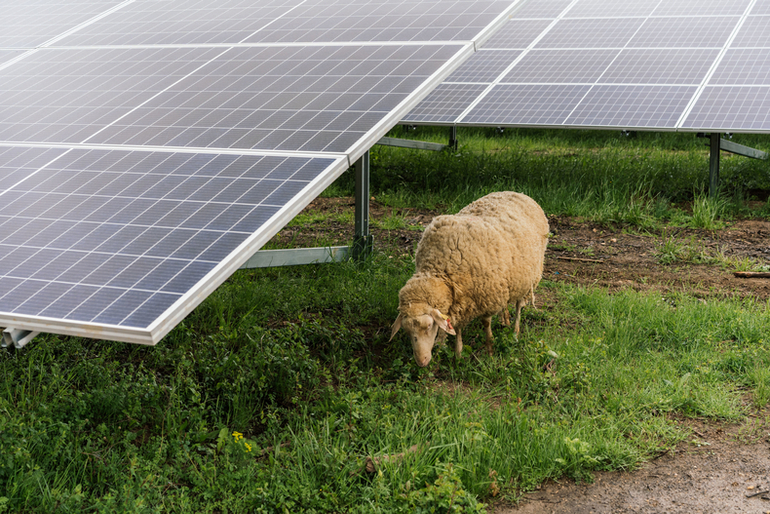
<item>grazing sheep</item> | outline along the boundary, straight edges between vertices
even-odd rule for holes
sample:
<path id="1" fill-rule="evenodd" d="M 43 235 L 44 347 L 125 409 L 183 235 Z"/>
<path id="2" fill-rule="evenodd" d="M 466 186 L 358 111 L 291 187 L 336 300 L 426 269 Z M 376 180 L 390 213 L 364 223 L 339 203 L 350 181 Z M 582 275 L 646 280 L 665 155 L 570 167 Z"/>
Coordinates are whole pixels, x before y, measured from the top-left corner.
<path id="1" fill-rule="evenodd" d="M 547 220 L 540 206 L 526 195 L 512 192 L 498 192 L 486 196 L 468 205 L 455 215 L 437 216 L 426 229 L 417 247 L 415 273 L 399 292 L 399 314 L 392 327 L 391 339 L 402 326 L 410 336 L 415 359 L 419 366 L 426 366 L 431 358 L 431 351 L 441 328 L 441 340 L 448 334 L 456 335 L 455 353 L 459 357 L 462 351 L 462 328 L 475 318 L 482 317 L 488 354 L 492 355 L 491 317 L 499 313 L 505 326 L 510 325 L 509 303 L 516 306 L 515 332 L 518 337 L 521 309 L 530 297 L 534 301 L 534 290 L 541 278 L 549 229 Z"/>

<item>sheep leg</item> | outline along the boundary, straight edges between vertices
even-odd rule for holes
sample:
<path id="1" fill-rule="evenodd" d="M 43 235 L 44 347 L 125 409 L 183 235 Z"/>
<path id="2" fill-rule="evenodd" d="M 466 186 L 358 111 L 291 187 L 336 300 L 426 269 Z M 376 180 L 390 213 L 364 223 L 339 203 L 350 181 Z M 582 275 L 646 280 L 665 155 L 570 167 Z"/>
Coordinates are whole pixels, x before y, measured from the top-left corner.
<path id="1" fill-rule="evenodd" d="M 486 336 L 486 347 L 488 355 L 493 356 L 493 348 L 492 344 L 494 340 L 491 327 L 491 323 L 492 317 L 491 316 L 483 318 L 483 323 L 484 329 Z M 507 308 L 505 310 L 507 313 Z"/>
<path id="2" fill-rule="evenodd" d="M 526 304 L 526 300 L 521 299 L 516 302 L 516 313 L 514 327 L 514 332 L 516 337 L 518 338 L 520 331 L 520 323 L 521 313 L 522 307 Z"/>
<path id="3" fill-rule="evenodd" d="M 463 347 L 461 332 L 461 328 L 455 328 L 456 333 L 455 350 L 456 357 L 458 360 L 461 356 L 461 354 Z"/>
<path id="4" fill-rule="evenodd" d="M 508 308 L 507 304 L 500 313 L 500 320 L 502 325 L 506 327 L 510 326 L 510 313 L 508 309 Z"/>

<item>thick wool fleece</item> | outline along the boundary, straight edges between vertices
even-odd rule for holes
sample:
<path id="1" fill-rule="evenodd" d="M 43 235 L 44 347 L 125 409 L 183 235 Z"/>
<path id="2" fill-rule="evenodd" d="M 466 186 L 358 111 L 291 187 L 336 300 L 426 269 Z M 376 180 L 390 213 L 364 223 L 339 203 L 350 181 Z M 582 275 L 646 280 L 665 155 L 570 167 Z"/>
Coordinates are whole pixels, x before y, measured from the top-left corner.
<path id="1" fill-rule="evenodd" d="M 538 285 L 542 276 L 545 252 L 548 240 L 549 226 L 546 216 L 540 206 L 532 199 L 524 194 L 506 191 L 492 193 L 480 198 L 459 211 L 457 215 L 473 215 L 496 219 L 499 226 L 508 233 L 517 249 L 516 253 L 519 264 L 517 272 L 518 282 L 528 282 L 531 288 L 520 297 L 511 299 L 510 304 L 516 305 L 515 299 L 525 301 Z"/>
<path id="2" fill-rule="evenodd" d="M 417 248 L 416 259 L 416 272 L 399 293 L 399 315 L 406 319 L 424 315 L 434 308 L 450 317 L 451 322 L 458 331 L 456 354 L 460 354 L 462 347 L 460 329 L 477 317 L 483 317 L 487 336 L 487 348 L 491 352 L 492 336 L 490 326 L 491 317 L 503 311 L 507 314 L 507 305 L 512 304 L 517 307 L 517 320 L 521 307 L 532 294 L 541 279 L 549 229 L 547 219 L 539 205 L 526 195 L 512 192 L 502 192 L 489 194 L 467 206 L 456 215 L 436 217 L 426 229 Z"/>

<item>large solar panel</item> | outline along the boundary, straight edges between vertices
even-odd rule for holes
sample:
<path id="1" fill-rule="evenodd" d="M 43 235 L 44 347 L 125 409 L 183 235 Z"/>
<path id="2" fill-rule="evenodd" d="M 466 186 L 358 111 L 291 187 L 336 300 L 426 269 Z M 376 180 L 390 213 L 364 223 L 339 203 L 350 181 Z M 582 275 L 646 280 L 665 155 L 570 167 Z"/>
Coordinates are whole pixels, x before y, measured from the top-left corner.
<path id="1" fill-rule="evenodd" d="M 738 0 L 730 3 L 719 0 L 688 0 L 620 2 L 609 0 L 528 0 L 518 5 L 506 24 L 476 53 L 402 120 L 406 123 L 433 124 L 584 128 L 613 128 L 633 130 L 674 130 L 724 132 L 770 132 L 770 119 L 765 115 L 770 109 L 770 0 Z M 488 63 L 494 63 L 499 72 L 493 79 Z"/>
<path id="2" fill-rule="evenodd" d="M 152 0 L 54 2 L 22 0 L 0 11 L 0 150 L 0 326 L 154 344 L 405 115 L 495 31 L 516 2 L 508 0 L 248 0 Z M 505 63 L 484 63 L 487 79 L 493 80 Z"/>

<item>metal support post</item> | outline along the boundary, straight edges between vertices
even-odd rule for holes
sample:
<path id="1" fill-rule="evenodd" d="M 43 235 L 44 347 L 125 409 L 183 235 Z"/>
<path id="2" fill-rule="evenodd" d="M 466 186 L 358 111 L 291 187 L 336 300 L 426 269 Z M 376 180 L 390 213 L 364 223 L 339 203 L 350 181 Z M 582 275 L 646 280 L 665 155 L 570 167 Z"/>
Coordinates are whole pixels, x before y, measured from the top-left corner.
<path id="1" fill-rule="evenodd" d="M 452 148 L 454 150 L 452 151 L 457 151 L 458 147 L 457 130 L 457 126 L 453 125 L 450 129 L 450 136 L 448 146 Z"/>
<path id="2" fill-rule="evenodd" d="M 372 253 L 373 245 L 373 237 L 369 232 L 370 158 L 369 152 L 367 150 L 355 164 L 355 232 L 352 250 L 352 257 L 357 260 L 362 260 Z"/>
<path id="3" fill-rule="evenodd" d="M 719 177 L 720 157 L 721 135 L 720 133 L 710 133 L 710 154 L 709 177 L 709 195 L 713 200 L 718 196 L 719 190 Z"/>

